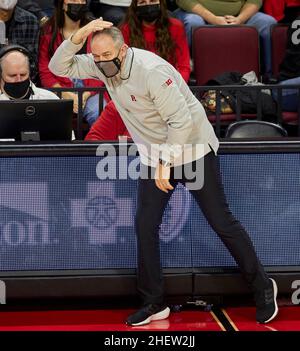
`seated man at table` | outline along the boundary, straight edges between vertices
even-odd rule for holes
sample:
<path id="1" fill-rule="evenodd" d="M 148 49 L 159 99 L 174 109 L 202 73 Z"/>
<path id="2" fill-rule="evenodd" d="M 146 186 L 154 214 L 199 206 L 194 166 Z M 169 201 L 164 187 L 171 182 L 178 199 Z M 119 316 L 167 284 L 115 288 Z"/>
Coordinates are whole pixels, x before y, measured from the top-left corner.
<path id="1" fill-rule="evenodd" d="M 1 48 L 0 53 L 0 100 L 33 99 L 58 99 L 57 95 L 50 91 L 36 87 L 34 83 L 30 79 L 30 71 L 29 52 L 21 46 L 17 45 L 9 45 Z"/>

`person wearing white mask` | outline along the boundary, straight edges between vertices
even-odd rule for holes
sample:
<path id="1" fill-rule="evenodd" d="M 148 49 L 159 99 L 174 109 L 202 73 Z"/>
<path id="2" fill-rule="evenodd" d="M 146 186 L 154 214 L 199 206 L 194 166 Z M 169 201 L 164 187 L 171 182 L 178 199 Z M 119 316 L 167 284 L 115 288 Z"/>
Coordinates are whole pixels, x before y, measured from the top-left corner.
<path id="1" fill-rule="evenodd" d="M 39 25 L 37 18 L 31 13 L 21 8 L 17 4 L 17 0 L 0 0 L 0 21 L 3 21 L 5 24 L 5 34 L 2 33 L 2 37 L 6 37 L 5 38 L 6 43 L 11 44 L 17 44 L 27 48 L 30 53 L 31 73 L 31 77 L 34 81 L 37 77 L 37 71 L 36 69 L 38 49 Z"/>

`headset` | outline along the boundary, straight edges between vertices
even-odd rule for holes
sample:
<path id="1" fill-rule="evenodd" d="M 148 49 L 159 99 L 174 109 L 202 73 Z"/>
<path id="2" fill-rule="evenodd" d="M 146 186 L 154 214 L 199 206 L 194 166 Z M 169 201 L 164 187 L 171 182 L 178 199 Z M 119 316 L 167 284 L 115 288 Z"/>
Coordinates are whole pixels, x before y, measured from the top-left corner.
<path id="1" fill-rule="evenodd" d="M 10 45 L 5 45 L 0 48 L 0 60 L 8 53 L 14 51 L 18 51 L 22 53 L 26 56 L 28 57 L 30 65 L 30 69 L 31 73 L 32 71 L 33 66 L 31 60 L 31 55 L 29 51 L 24 47 L 20 45 L 16 44 L 8 44 Z M 2 69 L 0 64 L 0 77 L 2 74 Z"/>
<path id="2" fill-rule="evenodd" d="M 31 55 L 29 51 L 24 47 L 20 45 L 16 44 L 10 44 L 8 45 L 2 46 L 0 49 L 0 78 L 2 78 L 2 72 L 1 61 L 4 56 L 8 53 L 14 51 L 18 51 L 28 57 L 29 62 L 30 76 L 33 71 L 33 67 L 34 67 L 31 62 Z M 35 94 L 34 93 L 32 89 L 31 82 L 30 85 L 31 94 Z"/>
<path id="3" fill-rule="evenodd" d="M 13 51 L 18 51 L 22 53 L 28 57 L 29 59 L 31 55 L 29 51 L 24 47 L 20 45 L 14 44 L 9 44 L 11 45 L 6 45 L 1 47 L 0 50 L 0 59 L 5 55 L 10 52 Z"/>

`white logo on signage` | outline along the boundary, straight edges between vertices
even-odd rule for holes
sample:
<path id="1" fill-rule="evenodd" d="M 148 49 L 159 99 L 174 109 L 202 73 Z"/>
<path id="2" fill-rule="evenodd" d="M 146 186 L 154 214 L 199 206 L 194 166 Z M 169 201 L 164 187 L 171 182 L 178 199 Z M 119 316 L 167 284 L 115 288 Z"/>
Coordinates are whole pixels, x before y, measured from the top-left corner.
<path id="1" fill-rule="evenodd" d="M 123 227 L 131 227 L 134 231 L 134 207 L 133 198 L 126 198 L 118 197 L 115 188 L 116 181 L 105 181 L 105 183 L 100 182 L 88 183 L 87 198 L 83 199 L 75 199 L 71 201 L 71 227 L 87 227 L 89 232 L 89 240 L 90 244 L 110 244 L 117 243 L 116 233 L 118 228 Z M 185 224 L 189 214 L 191 203 L 191 197 L 187 189 L 183 186 L 179 184 L 173 194 L 164 214 L 163 222 L 160 228 L 160 237 L 162 241 L 169 242 L 177 237 Z M 105 184 L 105 186 L 100 185 Z"/>
<path id="2" fill-rule="evenodd" d="M 0 224 L 0 244 L 5 244 L 11 246 L 15 246 L 24 244 L 31 245 L 42 245 L 49 244 L 49 227 L 48 218 L 49 214 L 48 207 L 48 188 L 46 183 L 31 183 L 25 182 L 23 183 L 1 183 L 0 188 L 1 208 L 2 214 Z"/>
<path id="3" fill-rule="evenodd" d="M 132 227 L 134 222 L 133 205 L 131 198 L 125 198 L 117 197 L 115 190 L 116 181 L 104 181 L 106 183 L 96 182 L 89 183 L 87 187 L 87 198 L 83 199 L 76 199 L 71 201 L 71 227 L 87 227 L 89 230 L 89 240 L 90 244 L 109 244 L 116 243 L 116 232 L 119 227 Z M 100 186 L 105 183 L 105 187 Z"/>

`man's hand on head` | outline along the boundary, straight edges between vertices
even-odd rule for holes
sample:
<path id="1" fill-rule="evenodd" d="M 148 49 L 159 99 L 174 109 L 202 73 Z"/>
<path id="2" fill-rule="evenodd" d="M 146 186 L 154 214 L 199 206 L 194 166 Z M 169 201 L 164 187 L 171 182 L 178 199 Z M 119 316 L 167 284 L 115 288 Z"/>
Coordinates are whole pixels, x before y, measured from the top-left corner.
<path id="1" fill-rule="evenodd" d="M 71 38 L 71 40 L 74 44 L 78 45 L 85 41 L 90 34 L 97 31 L 100 31 L 106 28 L 113 26 L 113 22 L 103 21 L 101 17 L 100 19 L 96 19 L 90 22 L 86 25 L 78 30 Z"/>

